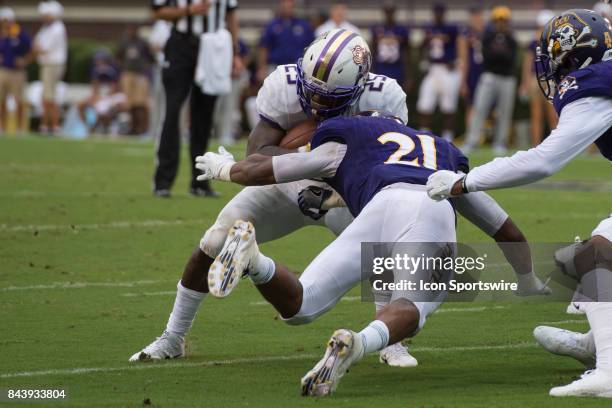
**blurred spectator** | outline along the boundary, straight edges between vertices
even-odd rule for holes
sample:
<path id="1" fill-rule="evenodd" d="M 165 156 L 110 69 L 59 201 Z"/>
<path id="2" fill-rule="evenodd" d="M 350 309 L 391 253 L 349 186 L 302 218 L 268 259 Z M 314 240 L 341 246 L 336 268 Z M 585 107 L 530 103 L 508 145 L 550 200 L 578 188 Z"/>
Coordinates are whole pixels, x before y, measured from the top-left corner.
<path id="1" fill-rule="evenodd" d="M 444 118 L 442 137 L 450 141 L 454 139 L 455 118 L 458 102 L 460 84 L 461 80 L 459 71 L 457 67 L 457 49 L 458 29 L 457 25 L 447 24 L 445 20 L 446 7 L 442 2 L 433 6 L 434 22 L 425 28 L 425 37 L 421 47 L 422 62 L 429 62 L 429 69 L 420 86 L 417 110 L 420 115 L 420 126 L 424 129 L 431 129 L 433 117 L 436 107 L 439 106 Z"/>
<path id="2" fill-rule="evenodd" d="M 293 64 L 302 56 L 303 50 L 314 40 L 314 34 L 312 28 L 307 20 L 296 17 L 295 12 L 295 0 L 280 0 L 278 11 L 278 16 L 268 23 L 263 32 L 260 43 L 258 80 L 263 81 L 268 74 L 278 65 Z"/>
<path id="3" fill-rule="evenodd" d="M 164 49 L 171 32 L 171 24 L 163 20 L 157 20 L 152 27 L 149 38 L 149 45 L 154 56 L 156 63 L 153 70 L 152 89 L 152 105 L 149 129 L 152 136 L 157 138 L 161 132 L 161 128 L 163 121 L 163 116 L 165 108 L 165 97 L 162 79 L 162 71 L 164 60 Z"/>
<path id="4" fill-rule="evenodd" d="M 249 80 L 249 73 L 245 68 L 238 71 L 234 71 L 232 77 L 232 84 L 231 93 L 219 96 L 215 109 L 214 124 L 217 136 L 221 145 L 228 146 L 234 145 L 238 135 L 238 130 L 241 113 L 239 105 L 242 92 Z M 248 48 L 242 39 L 239 39 L 239 44 L 238 48 L 240 57 L 243 60 L 242 67 L 248 66 L 248 56 L 249 52 Z"/>
<path id="5" fill-rule="evenodd" d="M 127 110 L 127 97 L 121 92 L 120 85 L 120 72 L 113 62 L 109 50 L 98 50 L 94 55 L 91 73 L 91 93 L 88 98 L 79 103 L 79 113 L 82 121 L 86 123 L 90 131 L 96 131 L 102 133 L 120 133 L 116 130 L 112 130 L 111 125 L 117 117 L 119 113 Z"/>
<path id="6" fill-rule="evenodd" d="M 125 37 L 120 44 L 116 55 L 121 71 L 121 80 L 120 78 L 121 89 L 127 100 L 127 109 L 129 110 L 131 118 L 131 125 L 130 134 L 135 135 L 143 135 L 147 130 L 149 123 L 149 75 L 151 67 L 154 63 L 155 59 L 147 43 L 138 35 L 138 31 L 136 25 L 130 25 L 126 31 Z"/>
<path id="7" fill-rule="evenodd" d="M 317 37 L 331 30 L 340 28 L 344 29 L 360 34 L 359 29 L 354 25 L 347 21 L 348 9 L 348 5 L 344 2 L 335 2 L 330 9 L 330 18 L 326 22 L 322 24 L 316 29 L 315 34 Z"/>
<path id="8" fill-rule="evenodd" d="M 478 81 L 483 71 L 482 38 L 484 34 L 485 26 L 485 21 L 483 15 L 483 10 L 479 7 L 475 7 L 470 10 L 468 24 L 463 30 L 459 38 L 459 53 L 460 65 L 462 72 L 462 79 L 461 94 L 465 101 L 467 110 L 466 117 L 466 124 L 469 123 L 472 114 L 475 91 Z"/>
<path id="9" fill-rule="evenodd" d="M 0 128 L 0 132 L 6 131 L 7 127 L 8 111 L 7 107 L 8 97 L 10 94 L 14 99 L 16 104 L 17 132 L 26 132 L 26 118 L 24 114 L 25 109 L 24 96 L 24 91 L 27 80 L 26 68 L 30 58 L 32 45 L 30 36 L 15 22 L 15 13 L 10 7 L 5 7 L 0 10 Z"/>
<path id="10" fill-rule="evenodd" d="M 503 154 L 507 149 L 507 145 L 513 112 L 516 92 L 516 83 L 515 70 L 518 46 L 511 27 L 511 10 L 504 6 L 494 7 L 491 16 L 493 24 L 485 33 L 483 40 L 484 71 L 480 78 L 476 90 L 474 112 L 469 125 L 466 144 L 463 149 L 466 154 L 477 146 L 486 119 L 494 105 L 496 106 L 497 120 L 493 148 L 497 154 Z"/>
<path id="11" fill-rule="evenodd" d="M 410 88 L 408 71 L 410 57 L 409 36 L 409 32 L 407 28 L 397 24 L 395 19 L 396 7 L 394 3 L 387 2 L 383 5 L 384 23 L 372 27 L 372 39 L 374 54 L 374 63 L 373 72 L 387 76 L 397 80 L 400 85 L 406 90 Z"/>
<path id="12" fill-rule="evenodd" d="M 42 133 L 59 131 L 60 113 L 59 107 L 55 101 L 55 95 L 57 84 L 64 76 L 67 59 L 67 36 L 65 27 L 61 19 L 63 12 L 63 6 L 58 1 L 44 1 L 39 4 L 38 11 L 42 18 L 43 25 L 35 37 L 34 46 L 34 51 L 37 56 L 40 67 L 40 77 L 43 84 L 43 113 L 40 130 Z"/>
<path id="13" fill-rule="evenodd" d="M 312 27 L 315 31 L 329 19 L 329 15 L 326 9 L 320 8 L 322 9 L 318 9 L 315 13 L 311 14 L 310 21 Z"/>
<path id="14" fill-rule="evenodd" d="M 551 131 L 556 128 L 558 119 L 553 105 L 547 101 L 540 89 L 535 73 L 535 67 L 534 63 L 536 55 L 536 49 L 539 45 L 540 36 L 543 28 L 555 15 L 551 10 L 543 10 L 538 13 L 537 20 L 538 28 L 535 33 L 535 38 L 530 44 L 524 55 L 522 70 L 522 80 L 519 92 L 521 99 L 528 100 L 530 107 L 530 124 L 531 142 L 533 146 L 539 145 L 544 137 L 544 127 L 545 119 Z"/>

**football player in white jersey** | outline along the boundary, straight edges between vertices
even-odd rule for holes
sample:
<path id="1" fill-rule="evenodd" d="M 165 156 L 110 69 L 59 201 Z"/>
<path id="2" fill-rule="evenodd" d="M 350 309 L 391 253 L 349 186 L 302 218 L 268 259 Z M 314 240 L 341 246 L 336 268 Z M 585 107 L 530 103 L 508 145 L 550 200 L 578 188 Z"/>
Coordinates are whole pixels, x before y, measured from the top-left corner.
<path id="1" fill-rule="evenodd" d="M 310 117 L 324 118 L 371 110 L 388 111 L 407 124 L 408 116 L 405 93 L 394 79 L 369 72 L 371 59 L 367 42 L 360 36 L 342 28 L 329 32 L 315 40 L 296 64 L 282 65 L 267 77 L 257 97 L 257 108 L 262 119 L 251 133 L 248 143 L 247 154 L 277 155 L 294 152 L 278 146 L 287 131 L 300 122 Z M 317 221 L 303 214 L 298 205 L 298 196 L 301 190 L 318 183 L 311 181 L 301 181 L 278 185 L 247 187 L 239 193 L 223 208 L 213 226 L 208 229 L 187 263 L 181 279 L 177 285 L 177 296 L 165 330 L 161 337 L 131 357 L 130 361 L 184 357 L 184 338 L 191 327 L 199 306 L 208 293 L 207 275 L 211 265 L 223 246 L 228 232 L 236 220 L 250 221 L 257 230 L 257 241 L 261 243 L 277 239 L 307 225 L 327 226 L 337 236 L 354 220 L 346 208 L 334 208 Z M 525 242 L 525 251 L 529 250 L 525 238 L 501 207 L 487 195 L 482 193 L 459 200 L 457 207 L 463 215 L 498 242 Z M 548 290 L 533 273 L 530 257 L 528 253 L 508 255 L 513 266 L 523 274 L 518 277 L 522 294 L 541 294 Z M 397 343 L 381 351 L 381 362 L 399 366 L 414 366 L 418 363 L 401 344 Z M 387 299 L 376 303 L 377 311 L 387 303 Z"/>
<path id="2" fill-rule="evenodd" d="M 612 27 L 607 19 L 590 10 L 573 9 L 556 16 L 544 27 L 537 53 L 536 70 L 543 93 L 552 101 L 559 116 L 559 124 L 546 140 L 533 149 L 518 152 L 511 157 L 499 158 L 476 168 L 466 176 L 444 171 L 436 172 L 429 177 L 427 187 L 430 197 L 439 200 L 468 193 L 523 185 L 537 181 L 555 173 L 594 143 L 606 159 L 612 161 Z M 553 353 L 571 356 L 591 367 L 595 361 L 595 370 L 589 370 L 579 379 L 568 385 L 552 388 L 549 395 L 560 397 L 571 396 L 612 397 L 612 215 L 599 223 L 589 240 L 575 244 L 557 252 L 554 257 L 565 273 L 581 283 L 581 291 L 591 301 L 580 304 L 580 308 L 585 310 L 592 331 L 585 334 L 543 326 L 537 327 L 534 334 L 539 343 Z"/>

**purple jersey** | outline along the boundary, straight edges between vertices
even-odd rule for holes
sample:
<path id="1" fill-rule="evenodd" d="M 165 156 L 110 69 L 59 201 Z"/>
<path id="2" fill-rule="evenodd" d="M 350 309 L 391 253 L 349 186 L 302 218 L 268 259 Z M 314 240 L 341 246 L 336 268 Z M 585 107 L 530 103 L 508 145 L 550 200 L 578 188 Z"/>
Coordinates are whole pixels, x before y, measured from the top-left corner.
<path id="1" fill-rule="evenodd" d="M 466 169 L 469 161 L 454 145 L 430 133 L 418 131 L 386 118 L 360 116 L 338 117 L 324 121 L 317 129 L 312 139 L 311 146 L 315 148 L 327 142 L 337 142 L 347 145 L 347 151 L 334 177 L 325 180 L 341 195 L 353 215 L 357 216 L 373 197 L 384 187 L 397 183 L 407 183 L 425 185 L 429 176 L 437 170 L 451 170 Z"/>
<path id="2" fill-rule="evenodd" d="M 268 49 L 268 64 L 275 65 L 294 64 L 302 55 L 304 50 L 314 39 L 314 33 L 309 23 L 305 20 L 293 17 L 289 19 L 275 18 L 265 27 L 260 42 L 260 46 Z"/>
<path id="3" fill-rule="evenodd" d="M 429 61 L 433 63 L 450 63 L 455 61 L 457 57 L 457 47 L 458 27 L 454 25 L 445 24 L 441 25 L 431 25 L 425 27 L 425 33 L 427 41 L 428 53 Z"/>
<path id="4" fill-rule="evenodd" d="M 580 69 L 565 77 L 559 85 L 553 101 L 556 111 L 560 115 L 565 105 L 582 98 L 591 97 L 603 97 L 612 98 L 612 60 L 608 61 L 602 62 Z M 595 143 L 603 156 L 612 162 L 612 125 Z"/>
<path id="5" fill-rule="evenodd" d="M 399 26 L 390 26 L 378 25 L 371 28 L 372 36 L 375 42 L 376 46 L 374 50 L 374 66 L 373 71 L 379 74 L 395 79 L 399 83 L 403 85 L 405 68 L 403 64 L 403 57 L 404 53 L 408 52 L 409 38 L 409 31 L 405 27 Z"/>
<path id="6" fill-rule="evenodd" d="M 467 43 L 468 49 L 468 71 L 466 80 L 470 93 L 469 97 L 472 101 L 475 94 L 475 90 L 480 76 L 483 72 L 483 59 L 481 34 L 468 27 L 468 28 L 463 29 L 462 34 Z"/>

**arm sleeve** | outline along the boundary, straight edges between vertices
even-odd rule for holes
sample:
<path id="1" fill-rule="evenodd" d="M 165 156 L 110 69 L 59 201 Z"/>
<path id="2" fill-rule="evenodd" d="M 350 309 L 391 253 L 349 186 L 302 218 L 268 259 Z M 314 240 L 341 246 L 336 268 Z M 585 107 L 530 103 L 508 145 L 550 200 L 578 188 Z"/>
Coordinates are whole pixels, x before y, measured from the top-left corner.
<path id="1" fill-rule="evenodd" d="M 466 179 L 466 186 L 469 192 L 510 187 L 527 184 L 549 176 L 557 172 L 594 142 L 612 126 L 612 99 L 600 97 L 588 97 L 573 102 L 565 106 L 561 114 L 558 126 L 545 141 L 536 147 L 526 151 L 520 151 L 510 157 L 496 159 L 484 165 L 474 168 L 468 175 Z"/>
<path id="2" fill-rule="evenodd" d="M 328 142 L 318 147 L 310 152 L 294 153 L 277 156 L 272 158 L 274 176 L 277 183 L 283 183 L 312 178 L 328 178 L 334 176 L 346 153 L 346 145 L 334 142 Z"/>

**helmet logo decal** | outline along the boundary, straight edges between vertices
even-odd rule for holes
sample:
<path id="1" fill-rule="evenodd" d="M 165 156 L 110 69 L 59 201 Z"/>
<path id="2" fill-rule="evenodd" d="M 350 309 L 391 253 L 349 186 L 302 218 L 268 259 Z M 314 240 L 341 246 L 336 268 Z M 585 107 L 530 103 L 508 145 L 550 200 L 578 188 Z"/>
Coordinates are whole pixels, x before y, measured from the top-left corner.
<path id="1" fill-rule="evenodd" d="M 571 51 L 576 48 L 585 47 L 597 47 L 598 43 L 597 39 L 591 37 L 588 41 L 583 41 L 585 36 L 592 34 L 591 26 L 585 25 L 581 32 L 578 34 L 577 28 L 570 23 L 563 23 L 555 31 L 557 38 L 553 46 L 553 51 L 564 53 Z"/>
<path id="2" fill-rule="evenodd" d="M 352 49 L 353 61 L 356 65 L 362 65 L 367 59 L 367 50 L 361 46 L 357 45 Z"/>
<path id="3" fill-rule="evenodd" d="M 574 90 L 579 89 L 576 78 L 572 76 L 567 76 L 559 85 L 559 99 L 561 99 L 562 100 L 566 93 L 570 90 Z"/>

